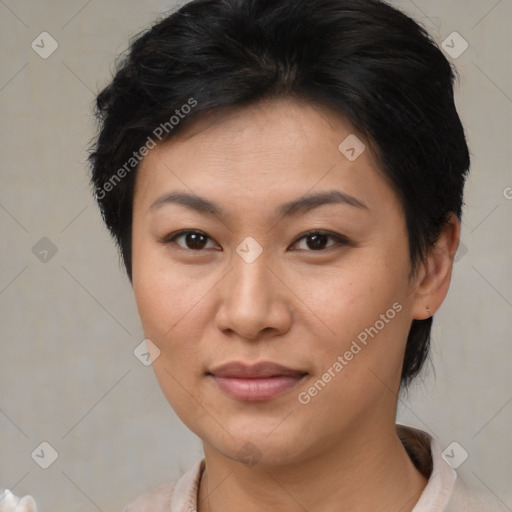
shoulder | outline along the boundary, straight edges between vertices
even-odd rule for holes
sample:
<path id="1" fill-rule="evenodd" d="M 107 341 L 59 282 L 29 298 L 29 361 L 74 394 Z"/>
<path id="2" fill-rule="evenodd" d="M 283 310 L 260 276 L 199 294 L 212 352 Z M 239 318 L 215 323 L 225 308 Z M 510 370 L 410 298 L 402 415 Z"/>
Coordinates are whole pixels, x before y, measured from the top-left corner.
<path id="1" fill-rule="evenodd" d="M 180 479 L 173 483 L 163 485 L 144 494 L 124 508 L 122 512 L 181 512 L 197 509 L 197 495 L 199 483 L 204 467 L 204 458 L 194 464 Z"/>
<path id="2" fill-rule="evenodd" d="M 469 483 L 468 480 L 463 479 L 460 474 L 458 474 L 445 512 L 505 512 L 510 510 L 502 500 L 488 490 L 483 484 L 474 482 Z"/>
<path id="3" fill-rule="evenodd" d="M 168 511 L 171 500 L 176 483 L 163 485 L 148 492 L 140 496 L 134 501 L 124 508 L 122 512 L 155 512 Z"/>
<path id="4" fill-rule="evenodd" d="M 458 467 L 455 471 L 443 454 L 437 442 L 427 432 L 402 425 L 397 425 L 397 433 L 415 466 L 428 478 L 428 483 L 412 512 L 506 512 L 511 510 L 504 502 L 509 500 L 499 492 L 495 495 L 489 488 L 470 468 Z"/>

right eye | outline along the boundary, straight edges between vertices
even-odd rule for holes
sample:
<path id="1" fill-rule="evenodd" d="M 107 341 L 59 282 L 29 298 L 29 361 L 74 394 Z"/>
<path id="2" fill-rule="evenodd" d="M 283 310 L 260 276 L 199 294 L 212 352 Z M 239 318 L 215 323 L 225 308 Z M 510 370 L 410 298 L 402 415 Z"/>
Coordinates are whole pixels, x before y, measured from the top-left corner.
<path id="1" fill-rule="evenodd" d="M 172 234 L 165 237 L 163 241 L 164 244 L 176 243 L 180 248 L 196 252 L 200 251 L 206 247 L 208 238 L 211 240 L 209 236 L 202 232 L 194 230 L 183 230 Z M 181 239 L 183 240 L 183 245 L 177 241 Z"/>

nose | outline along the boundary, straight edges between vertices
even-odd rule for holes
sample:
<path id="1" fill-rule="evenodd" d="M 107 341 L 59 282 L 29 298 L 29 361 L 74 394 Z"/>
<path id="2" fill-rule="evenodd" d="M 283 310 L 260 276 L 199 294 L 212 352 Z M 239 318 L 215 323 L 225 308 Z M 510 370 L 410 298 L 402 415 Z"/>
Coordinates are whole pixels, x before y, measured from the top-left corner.
<path id="1" fill-rule="evenodd" d="M 255 341 L 285 334 L 290 329 L 292 320 L 291 298 L 293 295 L 284 283 L 285 280 L 278 270 L 276 265 L 272 265 L 263 254 L 251 263 L 246 262 L 235 253 L 233 260 L 232 268 L 221 282 L 220 297 L 221 302 L 216 312 L 216 324 L 218 329 L 231 336 L 235 333 L 248 340 Z"/>

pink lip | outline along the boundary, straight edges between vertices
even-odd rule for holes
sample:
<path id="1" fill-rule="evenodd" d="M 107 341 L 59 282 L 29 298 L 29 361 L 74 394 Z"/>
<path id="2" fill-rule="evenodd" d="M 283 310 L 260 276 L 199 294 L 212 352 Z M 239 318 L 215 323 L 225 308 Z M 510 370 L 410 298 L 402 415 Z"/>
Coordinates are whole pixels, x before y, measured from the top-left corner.
<path id="1" fill-rule="evenodd" d="M 293 369 L 273 363 L 267 362 L 263 362 L 253 365 L 246 365 L 242 363 L 232 362 L 218 367 L 212 370 L 208 373 L 215 381 L 221 390 L 233 398 L 244 401 L 263 401 L 273 399 L 289 390 L 302 380 L 307 373 L 303 371 Z"/>

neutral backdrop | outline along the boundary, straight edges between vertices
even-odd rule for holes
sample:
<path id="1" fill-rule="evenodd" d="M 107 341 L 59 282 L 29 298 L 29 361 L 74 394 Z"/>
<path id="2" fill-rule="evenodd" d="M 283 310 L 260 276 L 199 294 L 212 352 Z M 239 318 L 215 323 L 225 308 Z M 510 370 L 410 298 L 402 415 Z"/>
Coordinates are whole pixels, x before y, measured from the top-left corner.
<path id="1" fill-rule="evenodd" d="M 202 455 L 200 441 L 184 427 L 165 401 L 150 367 L 145 367 L 132 353 L 143 338 L 130 285 L 89 191 L 86 149 L 95 129 L 91 114 L 94 95 L 109 81 L 116 56 L 127 48 L 128 41 L 158 17 L 176 8 L 176 2 L 159 0 L 0 0 L 0 154 L 0 248 L 1 252 L 0 297 L 2 355 L 0 361 L 0 488 L 11 488 L 17 495 L 32 494 L 37 500 L 41 511 L 116 511 L 147 489 L 177 478 Z M 432 360 L 415 386 L 400 401 L 399 421 L 422 428 L 434 435 L 443 449 L 454 442 L 456 457 L 469 456 L 459 469 L 471 482 L 486 487 L 503 501 L 503 511 L 512 510 L 509 488 L 512 475 L 512 373 L 511 368 L 512 262 L 512 63 L 511 0 L 405 0 L 393 3 L 425 25 L 440 45 L 446 38 L 455 50 L 462 48 L 460 39 L 453 40 L 455 30 L 470 46 L 458 58 L 448 57 L 458 68 L 457 103 L 472 152 L 472 171 L 467 185 L 461 249 L 457 255 L 451 289 L 442 309 L 435 315 Z M 47 31 L 59 46 L 49 57 L 40 57 L 53 43 L 40 33 Z M 47 470 L 39 466 L 51 460 L 54 449 L 58 457 Z"/>

